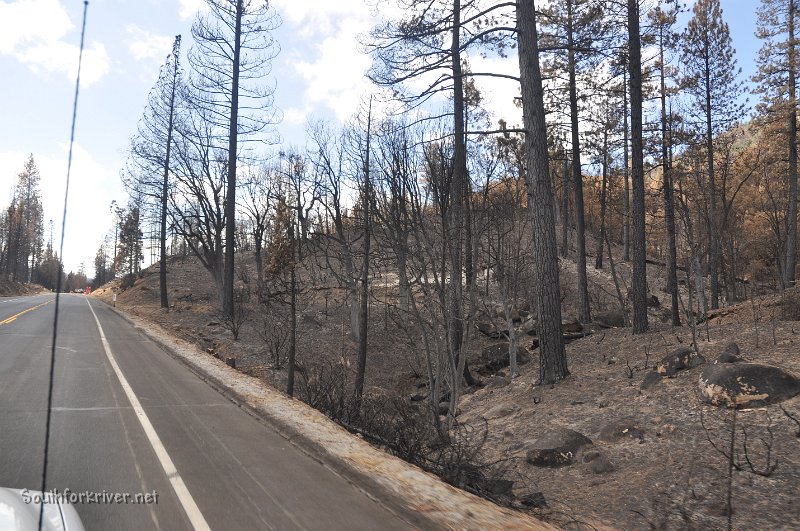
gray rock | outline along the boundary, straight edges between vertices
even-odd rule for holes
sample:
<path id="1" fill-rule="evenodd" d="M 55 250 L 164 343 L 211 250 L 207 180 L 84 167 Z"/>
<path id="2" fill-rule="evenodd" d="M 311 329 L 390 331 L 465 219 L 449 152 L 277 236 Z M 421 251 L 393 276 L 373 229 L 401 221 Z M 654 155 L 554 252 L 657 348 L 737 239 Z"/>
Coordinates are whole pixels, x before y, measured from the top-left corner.
<path id="1" fill-rule="evenodd" d="M 593 444 L 591 439 L 576 431 L 565 428 L 558 428 L 544 434 L 532 443 L 526 457 L 527 462 L 535 466 L 546 467 L 559 467 L 573 464 L 579 449 Z"/>
<path id="2" fill-rule="evenodd" d="M 491 322 L 487 321 L 479 321 L 475 323 L 476 329 L 483 334 L 488 337 L 492 339 L 502 339 L 507 337 L 508 330 L 499 329 L 496 325 Z"/>
<path id="3" fill-rule="evenodd" d="M 497 372 L 504 368 L 509 366 L 510 362 L 509 351 L 509 343 L 500 343 L 484 348 L 481 352 L 480 359 L 483 365 L 478 371 L 487 374 L 492 374 Z M 518 365 L 523 365 L 528 363 L 532 360 L 524 348 L 517 347 L 517 351 L 516 356 Z"/>
<path id="4" fill-rule="evenodd" d="M 690 369 L 696 367 L 706 362 L 703 356 L 695 354 L 694 350 L 688 347 L 682 347 L 673 351 L 663 358 L 657 366 L 656 371 L 663 376 L 674 377 L 677 371 Z"/>
<path id="5" fill-rule="evenodd" d="M 740 408 L 747 407 L 758 407 L 783 401 L 800 394 L 800 379 L 778 367 L 749 363 L 735 363 L 733 364 L 713 364 L 704 369 L 699 379 L 699 387 L 702 400 L 715 405 Z"/>
<path id="6" fill-rule="evenodd" d="M 528 319 L 519 326 L 517 330 L 518 334 L 521 335 L 536 336 L 538 331 L 538 322 L 534 319 Z"/>
<path id="7" fill-rule="evenodd" d="M 640 386 L 640 389 L 648 389 L 653 385 L 660 382 L 662 378 L 662 376 L 659 372 L 655 371 L 649 371 L 645 376 Z"/>
<path id="8" fill-rule="evenodd" d="M 487 489 L 492 495 L 504 496 L 509 496 L 512 494 L 514 482 L 512 480 L 500 479 L 491 479 L 486 482 Z"/>
<path id="9" fill-rule="evenodd" d="M 583 458 L 584 459 L 582 459 L 584 463 L 588 463 L 598 458 L 602 455 L 599 451 L 592 450 L 584 453 Z"/>
<path id="10" fill-rule="evenodd" d="M 616 470 L 616 468 L 610 460 L 604 455 L 599 455 L 596 459 L 592 460 L 590 466 L 590 470 L 595 474 L 603 474 L 612 472 Z"/>
<path id="11" fill-rule="evenodd" d="M 506 386 L 510 383 L 508 379 L 504 377 L 500 376 L 493 376 L 488 379 L 485 383 L 485 387 L 490 389 L 494 389 L 501 388 Z"/>
<path id="12" fill-rule="evenodd" d="M 606 425 L 600 430 L 599 439 L 606 442 L 614 442 L 626 439 L 636 439 L 643 440 L 645 432 L 638 421 L 630 418 L 623 418 L 610 423 Z"/>
<path id="13" fill-rule="evenodd" d="M 523 495 L 520 499 L 521 504 L 527 507 L 534 508 L 543 508 L 548 507 L 543 493 L 539 492 L 534 492 L 527 494 Z"/>
<path id="14" fill-rule="evenodd" d="M 568 334 L 577 333 L 583 332 L 584 328 L 580 322 L 576 320 L 570 320 L 562 322 L 562 329 L 564 334 Z"/>
<path id="15" fill-rule="evenodd" d="M 716 363 L 735 363 L 739 362 L 744 361 L 743 358 L 739 357 L 740 351 L 738 346 L 735 342 L 731 342 L 733 343 L 728 344 L 716 361 Z"/>
<path id="16" fill-rule="evenodd" d="M 611 310 L 613 311 L 599 312 L 594 315 L 594 323 L 603 328 L 620 328 L 625 327 L 625 321 L 624 314 L 618 310 Z"/>

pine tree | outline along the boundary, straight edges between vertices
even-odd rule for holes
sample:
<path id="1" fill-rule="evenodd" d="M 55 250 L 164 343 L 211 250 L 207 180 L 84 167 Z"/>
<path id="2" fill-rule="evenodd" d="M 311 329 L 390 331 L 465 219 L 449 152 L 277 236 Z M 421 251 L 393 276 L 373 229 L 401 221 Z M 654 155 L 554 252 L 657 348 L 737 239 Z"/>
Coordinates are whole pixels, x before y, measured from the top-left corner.
<path id="1" fill-rule="evenodd" d="M 129 209 L 126 215 L 119 223 L 119 241 L 115 263 L 117 270 L 121 269 L 131 275 L 138 273 L 140 268 L 140 264 L 144 257 L 142 252 L 143 248 L 143 234 L 140 227 L 140 215 L 139 208 L 135 207 Z"/>
<path id="2" fill-rule="evenodd" d="M 756 36 L 764 41 L 757 60 L 758 71 L 752 80 L 757 83 L 756 92 L 761 95 L 762 101 L 757 107 L 762 122 L 783 122 L 788 163 L 787 173 L 788 189 L 788 200 L 785 218 L 785 247 L 783 255 L 778 258 L 781 268 L 781 280 L 784 287 L 789 287 L 795 284 L 795 277 L 797 244 L 798 184 L 797 115 L 797 89 L 796 72 L 798 67 L 796 30 L 797 0 L 762 0 L 758 13 Z"/>
<path id="3" fill-rule="evenodd" d="M 685 74 L 684 83 L 685 88 L 695 104 L 692 108 L 699 110 L 700 114 L 695 116 L 694 126 L 705 142 L 707 162 L 707 183 L 709 195 L 707 222 L 709 242 L 709 262 L 711 290 L 711 309 L 719 307 L 719 224 L 717 206 L 717 190 L 714 157 L 714 137 L 721 132 L 729 129 L 744 113 L 744 104 L 739 101 L 743 93 L 743 84 L 737 77 L 742 71 L 737 66 L 728 25 L 723 21 L 720 0 L 697 0 L 683 38 L 682 60 Z"/>
<path id="4" fill-rule="evenodd" d="M 528 205 L 533 221 L 533 241 L 535 270 L 537 275 L 536 303 L 540 357 L 539 382 L 543 384 L 555 383 L 569 375 L 562 331 L 559 270 L 554 217 L 554 197 L 549 172 L 543 86 L 540 66 L 536 8 L 534 0 L 516 0 L 520 71 L 527 166 Z"/>
<path id="5" fill-rule="evenodd" d="M 591 321 L 586 266 L 586 245 L 583 182 L 582 148 L 579 127 L 580 114 L 578 86 L 583 74 L 598 63 L 601 58 L 600 49 L 606 44 L 601 36 L 609 34 L 603 30 L 603 12 L 600 4 L 592 0 L 568 0 L 552 5 L 553 11 L 547 18 L 550 22 L 552 35 L 548 38 L 553 41 L 551 46 L 559 49 L 550 68 L 554 70 L 566 70 L 570 131 L 570 140 L 572 152 L 572 181 L 574 196 L 576 231 L 576 255 L 578 282 L 578 296 L 579 300 L 578 317 L 581 322 L 587 323 Z M 581 100 L 585 102 L 585 95 L 581 95 Z"/>
<path id="6" fill-rule="evenodd" d="M 211 112 L 207 115 L 215 121 L 214 125 L 225 132 L 227 160 L 225 204 L 225 237 L 223 287 L 223 310 L 226 315 L 233 315 L 234 291 L 234 256 L 237 173 L 240 150 L 247 140 L 259 139 L 271 142 L 275 140 L 264 133 L 278 120 L 273 108 L 274 88 L 264 82 L 278 49 L 271 32 L 278 27 L 279 20 L 270 2 L 249 0 L 206 0 L 210 11 L 197 17 L 191 29 L 195 44 L 189 55 L 189 61 L 196 74 L 194 78 L 196 104 Z"/>
<path id="7" fill-rule="evenodd" d="M 631 122 L 631 175 L 632 197 L 632 270 L 633 332 L 637 334 L 648 331 L 646 262 L 647 252 L 646 245 L 644 167 L 643 142 L 643 114 L 642 63 L 639 0 L 628 0 L 627 5 L 628 33 L 630 101 Z"/>
<path id="8" fill-rule="evenodd" d="M 673 171 L 671 157 L 672 142 L 670 125 L 671 117 L 667 106 L 668 98 L 675 90 L 667 87 L 667 79 L 674 76 L 675 69 L 668 65 L 666 54 L 674 49 L 679 37 L 673 29 L 679 10 L 679 4 L 666 2 L 666 7 L 659 6 L 648 14 L 655 31 L 659 56 L 656 63 L 659 79 L 661 135 L 660 139 L 664 205 L 667 282 L 666 289 L 671 298 L 671 317 L 673 326 L 680 326 L 677 274 L 677 258 Z"/>

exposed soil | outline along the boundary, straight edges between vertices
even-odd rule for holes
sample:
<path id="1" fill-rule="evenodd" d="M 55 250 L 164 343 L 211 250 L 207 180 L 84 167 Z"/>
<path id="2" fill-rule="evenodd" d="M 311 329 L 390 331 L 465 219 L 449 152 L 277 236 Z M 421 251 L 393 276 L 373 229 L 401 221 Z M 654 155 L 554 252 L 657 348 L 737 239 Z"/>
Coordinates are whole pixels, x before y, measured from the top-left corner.
<path id="1" fill-rule="evenodd" d="M 556 386 L 537 386 L 538 362 L 535 350 L 531 362 L 520 366 L 520 377 L 508 381 L 506 369 L 482 377 L 484 387 L 467 390 L 459 403 L 461 423 L 488 430 L 485 448 L 489 457 L 504 464 L 514 485 L 515 499 L 541 492 L 548 507 L 529 510 L 516 501 L 515 506 L 563 526 L 577 527 L 581 521 L 600 521 L 613 528 L 722 529 L 727 527 L 728 460 L 708 442 L 710 438 L 721 450 L 730 447 L 731 411 L 700 403 L 696 390 L 701 367 L 679 371 L 644 390 L 639 388 L 646 372 L 671 350 L 693 343 L 690 327 L 670 327 L 666 307 L 653 307 L 650 314 L 651 332 L 633 337 L 629 329 L 589 329 L 593 333 L 566 345 L 571 375 Z M 776 405 L 738 412 L 735 459 L 745 470 L 732 472 L 733 528 L 738 529 L 789 529 L 800 523 L 800 439 L 797 427 L 779 407 L 800 417 L 800 396 Z M 235 357 L 237 368 L 282 389 L 286 371 L 276 367 L 257 332 L 257 319 L 244 325 L 238 342 L 219 324 L 211 278 L 194 259 L 171 260 L 168 280 L 171 311 L 159 309 L 157 268 L 147 269 L 133 287 L 118 295 L 117 305 L 221 357 Z M 745 360 L 774 365 L 800 376 L 800 321 L 800 293 L 793 291 L 749 301 L 711 313 L 708 321 L 698 326 L 698 348 L 710 364 L 730 341 L 736 341 Z M 386 277 L 373 279 L 367 377 L 370 392 L 412 396 L 423 373 L 423 355 L 394 324 L 392 308 L 384 303 L 397 295 Z M 304 303 L 298 331 L 298 361 L 304 364 L 329 363 L 355 367 L 356 343 L 349 338 L 345 292 L 318 280 Z M 526 452 L 538 436 L 555 427 L 572 428 L 595 441 L 578 456 L 576 464 L 559 468 L 538 468 L 526 463 Z M 618 303 L 607 263 L 602 271 L 589 270 L 593 310 L 612 309 Z M 757 470 L 765 467 L 764 443 L 772 432 L 770 463 L 777 461 L 777 468 L 767 477 L 752 473 L 745 462 L 742 427 L 748 434 L 748 456 Z M 474 331 L 468 360 L 476 368 L 482 348 L 500 343 Z M 663 268 L 647 265 L 651 290 L 663 299 Z M 622 420 L 631 424 L 618 440 L 601 440 L 601 430 Z M 623 295 L 628 291 L 629 265 L 616 262 Z M 574 263 L 562 260 L 563 285 L 573 285 Z M 604 468 L 582 459 L 593 451 L 603 455 Z M 113 284 L 93 293 L 110 302 Z M 564 307 L 569 308 L 574 297 L 566 288 Z"/>
<path id="2" fill-rule="evenodd" d="M 30 284 L 17 282 L 13 282 L 8 280 L 0 280 L 0 297 L 16 296 L 23 295 L 29 295 L 48 292 L 46 288 L 37 284 Z"/>

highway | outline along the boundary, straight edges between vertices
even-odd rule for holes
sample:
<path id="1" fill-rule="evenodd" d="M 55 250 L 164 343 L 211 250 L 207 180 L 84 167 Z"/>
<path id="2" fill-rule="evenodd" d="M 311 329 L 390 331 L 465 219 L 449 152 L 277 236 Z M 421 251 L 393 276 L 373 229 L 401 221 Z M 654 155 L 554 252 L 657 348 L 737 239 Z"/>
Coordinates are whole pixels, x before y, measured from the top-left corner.
<path id="1" fill-rule="evenodd" d="M 57 344 L 47 489 L 69 490 L 74 494 L 95 493 L 102 496 L 147 494 L 158 503 L 78 503 L 74 504 L 87 530 L 200 529 L 238 530 L 257 529 L 411 529 L 411 525 L 266 425 L 227 400 L 100 301 L 73 294 L 61 295 Z M 54 312 L 54 294 L 0 298 L 0 487 L 40 490 L 43 463 L 49 361 Z"/>

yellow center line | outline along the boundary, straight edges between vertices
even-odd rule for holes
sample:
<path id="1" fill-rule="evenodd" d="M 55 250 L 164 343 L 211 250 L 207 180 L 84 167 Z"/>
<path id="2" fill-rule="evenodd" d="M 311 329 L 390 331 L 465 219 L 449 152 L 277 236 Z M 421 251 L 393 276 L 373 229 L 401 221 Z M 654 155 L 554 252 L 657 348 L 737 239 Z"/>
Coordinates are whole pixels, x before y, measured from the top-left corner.
<path id="1" fill-rule="evenodd" d="M 8 324 L 16 320 L 20 316 L 26 313 L 34 310 L 50 303 L 53 302 L 53 299 L 50 300 L 32 307 L 18 313 L 9 317 L 4 320 L 0 321 L 0 325 Z"/>

